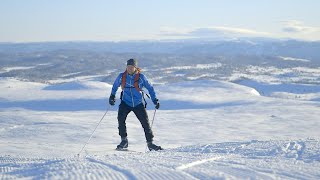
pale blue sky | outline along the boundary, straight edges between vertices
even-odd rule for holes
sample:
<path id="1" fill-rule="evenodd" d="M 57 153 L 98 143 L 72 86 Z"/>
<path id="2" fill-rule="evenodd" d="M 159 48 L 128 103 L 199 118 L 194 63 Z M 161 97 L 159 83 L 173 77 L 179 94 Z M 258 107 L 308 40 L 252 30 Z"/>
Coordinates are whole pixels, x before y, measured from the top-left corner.
<path id="1" fill-rule="evenodd" d="M 189 38 L 260 37 L 291 38 L 310 40 L 320 40 L 320 0 L 314 0 L 157 0 L 120 0 L 116 1 L 102 0 L 0 0 L 0 42 L 27 42 L 50 41 L 78 41 L 85 40 L 98 41 L 110 41 L 164 39 Z"/>

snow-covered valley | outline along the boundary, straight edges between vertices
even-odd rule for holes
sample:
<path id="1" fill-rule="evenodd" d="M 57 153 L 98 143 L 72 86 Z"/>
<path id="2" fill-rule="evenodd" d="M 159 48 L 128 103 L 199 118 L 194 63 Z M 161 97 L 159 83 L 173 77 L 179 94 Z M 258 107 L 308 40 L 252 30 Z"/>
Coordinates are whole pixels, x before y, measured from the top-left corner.
<path id="1" fill-rule="evenodd" d="M 223 81 L 203 80 L 180 82 L 155 86 L 162 107 L 156 112 L 153 128 L 155 135 L 155 142 L 166 149 L 162 152 L 145 152 L 146 146 L 143 131 L 139 122 L 133 114 L 129 115 L 127 121 L 129 145 L 130 152 L 119 152 L 114 150 L 120 140 L 117 127 L 117 105 L 111 108 L 107 102 L 111 88 L 110 84 L 96 81 L 94 77 L 88 77 L 61 84 L 46 84 L 22 81 L 12 78 L 1 78 L 0 83 L 0 173 L 1 179 L 172 179 L 320 179 L 320 151 L 319 134 L 320 120 L 319 101 L 301 101 L 294 99 L 287 99 L 261 96 L 258 91 L 250 87 Z M 81 154 L 77 155 L 106 111 L 108 112 L 89 143 Z M 151 120 L 155 112 L 150 101 L 147 108 Z M 117 104 L 119 104 L 119 95 L 117 95 Z"/>

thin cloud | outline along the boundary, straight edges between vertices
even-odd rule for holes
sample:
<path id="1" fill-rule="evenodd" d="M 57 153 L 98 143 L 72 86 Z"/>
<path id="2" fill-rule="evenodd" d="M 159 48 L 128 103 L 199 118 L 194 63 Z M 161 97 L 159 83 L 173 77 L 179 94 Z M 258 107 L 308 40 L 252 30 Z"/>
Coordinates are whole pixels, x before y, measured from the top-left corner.
<path id="1" fill-rule="evenodd" d="M 319 27 L 305 26 L 303 22 L 295 20 L 291 20 L 289 21 L 282 21 L 282 22 L 284 25 L 285 26 L 281 29 L 285 32 L 290 33 L 310 33 L 320 31 L 320 29 Z"/>
<path id="2" fill-rule="evenodd" d="M 216 27 L 203 27 L 191 29 L 181 29 L 166 27 L 162 28 L 161 33 L 162 36 L 172 36 L 183 37 L 202 38 L 206 38 L 227 37 L 234 37 L 255 36 L 271 36 L 271 34 L 266 32 L 261 32 L 249 29 L 219 26 L 214 26 Z"/>

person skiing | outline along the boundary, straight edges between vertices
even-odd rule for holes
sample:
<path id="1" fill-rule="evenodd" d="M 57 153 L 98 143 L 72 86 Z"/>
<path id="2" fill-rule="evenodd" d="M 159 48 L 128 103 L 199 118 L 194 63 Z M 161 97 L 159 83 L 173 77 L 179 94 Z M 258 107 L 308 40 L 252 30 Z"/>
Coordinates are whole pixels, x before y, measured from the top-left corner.
<path id="1" fill-rule="evenodd" d="M 126 119 L 128 114 L 133 111 L 143 127 L 148 148 L 150 151 L 155 150 L 162 150 L 161 146 L 156 146 L 153 142 L 154 135 L 150 126 L 148 115 L 145 106 L 142 101 L 143 97 L 143 93 L 142 88 L 145 87 L 148 91 L 154 104 L 156 109 L 159 109 L 160 105 L 159 101 L 156 96 L 153 86 L 150 84 L 145 75 L 140 72 L 140 68 L 138 68 L 138 63 L 136 59 L 128 59 L 127 64 L 126 71 L 118 75 L 114 82 L 109 100 L 109 105 L 115 105 L 115 96 L 118 89 L 121 85 L 122 90 L 120 98 L 121 100 L 118 111 L 118 124 L 119 134 L 121 137 L 121 143 L 117 146 L 117 150 L 125 150 L 128 148 L 128 144 L 126 124 Z"/>

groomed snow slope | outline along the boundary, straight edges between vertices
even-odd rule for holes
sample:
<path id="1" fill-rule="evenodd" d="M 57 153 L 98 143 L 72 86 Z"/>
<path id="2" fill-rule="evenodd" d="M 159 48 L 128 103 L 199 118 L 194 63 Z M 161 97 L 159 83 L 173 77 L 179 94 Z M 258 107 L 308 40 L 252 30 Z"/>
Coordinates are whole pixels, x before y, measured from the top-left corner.
<path id="1" fill-rule="evenodd" d="M 104 83 L 87 80 L 78 81 L 57 85 L 50 85 L 18 81 L 14 79 L 0 79 L 0 179 L 16 178 L 35 179 L 213 179 L 217 178 L 230 179 L 243 179 L 247 178 L 260 179 L 320 179 L 320 147 L 319 140 L 320 114 L 318 102 L 286 100 L 259 96 L 254 89 L 230 83 L 215 81 L 201 81 L 185 82 L 155 87 L 161 102 L 161 109 L 157 111 L 153 127 L 155 136 L 155 142 L 167 149 L 160 152 L 145 152 L 146 147 L 142 128 L 133 114 L 129 114 L 127 122 L 130 152 L 118 152 L 113 150 L 119 141 L 119 137 L 117 133 L 117 107 L 108 107 L 107 100 L 111 86 Z M 78 157 L 77 155 L 104 113 L 108 109 L 107 115 L 84 151 Z M 153 118 L 152 104 L 149 100 L 149 118 Z"/>

